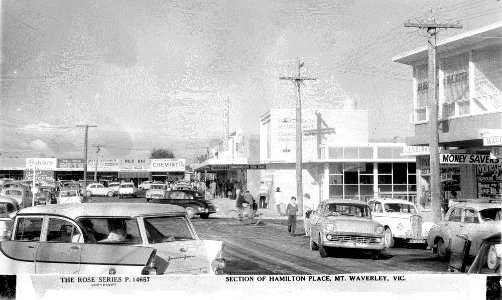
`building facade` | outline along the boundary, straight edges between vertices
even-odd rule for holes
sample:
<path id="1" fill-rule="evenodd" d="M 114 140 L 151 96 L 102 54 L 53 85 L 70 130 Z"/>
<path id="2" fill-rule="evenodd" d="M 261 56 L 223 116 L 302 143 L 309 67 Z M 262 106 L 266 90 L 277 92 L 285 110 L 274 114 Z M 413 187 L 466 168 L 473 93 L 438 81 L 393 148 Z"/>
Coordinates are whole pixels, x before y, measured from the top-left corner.
<path id="1" fill-rule="evenodd" d="M 314 203 L 329 198 L 347 198 L 365 200 L 375 197 L 387 196 L 413 200 L 416 195 L 416 164 L 414 159 L 402 155 L 405 145 L 401 143 L 382 143 L 370 142 L 368 136 L 368 112 L 364 110 L 325 110 L 303 109 L 302 114 L 303 143 L 302 148 L 303 172 L 302 177 L 304 193 L 309 194 Z M 288 196 L 296 196 L 296 130 L 295 109 L 272 109 L 261 117 L 260 132 L 260 155 L 262 163 L 266 165 L 266 170 L 262 170 L 262 180 L 270 186 L 272 202 L 277 187 Z"/>
<path id="2" fill-rule="evenodd" d="M 502 191 L 502 91 L 502 21 L 494 24 L 449 38 L 437 44 L 439 126 L 438 130 L 440 147 L 440 167 L 443 195 L 443 203 L 447 203 L 448 199 L 453 198 L 501 197 Z M 416 158 L 417 166 L 418 196 L 424 204 L 430 200 L 429 137 L 429 99 L 427 70 L 428 66 L 427 48 L 423 47 L 395 57 L 393 61 L 411 66 L 413 70 L 413 97 L 414 109 L 410 119 L 415 126 L 415 135 L 406 139 L 407 145 L 416 151 L 409 151 Z"/>

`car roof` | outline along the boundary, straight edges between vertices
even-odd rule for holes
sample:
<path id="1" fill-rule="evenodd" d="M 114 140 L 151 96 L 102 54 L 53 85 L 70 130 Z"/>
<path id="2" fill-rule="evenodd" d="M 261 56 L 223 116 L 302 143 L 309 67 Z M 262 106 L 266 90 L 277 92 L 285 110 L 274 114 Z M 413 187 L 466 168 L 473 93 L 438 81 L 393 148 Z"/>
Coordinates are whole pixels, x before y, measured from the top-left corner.
<path id="1" fill-rule="evenodd" d="M 490 208 L 501 208 L 501 202 L 496 200 L 497 201 L 490 202 L 477 199 L 467 199 L 469 200 L 459 202 L 455 202 L 451 207 L 453 208 L 457 208 L 470 207 L 479 210 Z"/>
<path id="2" fill-rule="evenodd" d="M 414 203 L 410 201 L 401 199 L 387 198 L 375 198 L 368 201 L 376 201 L 376 200 L 380 201 L 384 203 L 392 203 L 409 204 L 414 205 Z"/>
<path id="3" fill-rule="evenodd" d="M 321 203 L 330 204 L 328 203 L 346 204 L 352 204 L 369 205 L 365 202 L 360 200 L 347 199 L 335 198 L 330 198 L 332 199 L 327 199 L 321 202 Z"/>
<path id="4" fill-rule="evenodd" d="M 18 202 L 14 199 L 9 197 L 1 196 L 0 197 L 0 203 L 9 203 L 15 205 L 13 206 L 17 206 Z"/>
<path id="5" fill-rule="evenodd" d="M 19 211 L 18 215 L 43 214 L 61 215 L 75 219 L 79 217 L 88 216 L 130 217 L 146 215 L 158 215 L 173 214 L 182 215 L 186 214 L 185 209 L 179 206 L 167 204 L 137 203 L 73 203 L 71 204 L 60 204 L 42 205 L 25 208 Z"/>

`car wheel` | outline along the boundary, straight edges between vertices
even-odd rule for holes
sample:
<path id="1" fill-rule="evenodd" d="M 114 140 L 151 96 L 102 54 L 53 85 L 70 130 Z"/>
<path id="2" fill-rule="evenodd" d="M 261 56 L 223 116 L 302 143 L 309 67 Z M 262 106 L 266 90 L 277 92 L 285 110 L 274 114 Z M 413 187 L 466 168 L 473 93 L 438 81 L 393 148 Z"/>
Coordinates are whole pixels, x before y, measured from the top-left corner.
<path id="1" fill-rule="evenodd" d="M 194 207 L 188 207 L 187 206 L 186 211 L 189 219 L 195 218 L 194 217 L 196 213 L 196 208 Z"/>
<path id="2" fill-rule="evenodd" d="M 87 197 L 91 197 L 92 195 L 93 194 L 89 191 L 87 191 L 86 194 Z"/>
<path id="3" fill-rule="evenodd" d="M 200 217 L 203 219 L 208 219 L 209 217 L 209 213 L 202 213 L 204 214 L 200 214 Z"/>
<path id="4" fill-rule="evenodd" d="M 446 248 L 446 246 L 442 238 L 439 238 L 437 242 L 437 250 L 438 256 L 440 261 L 447 261 L 449 258 L 450 253 L 449 252 Z"/>
<path id="5" fill-rule="evenodd" d="M 322 243 L 320 235 L 318 241 L 318 245 L 320 257 L 324 258 L 328 256 L 326 247 L 323 246 Z"/>
<path id="6" fill-rule="evenodd" d="M 386 228 L 385 230 L 384 241 L 384 246 L 387 248 L 392 248 L 394 245 L 395 241 L 393 237 L 392 232 L 390 228 Z"/>
<path id="7" fill-rule="evenodd" d="M 107 194 L 108 197 L 113 197 L 114 193 L 111 191 L 110 190 Z"/>
<path id="8" fill-rule="evenodd" d="M 148 198 L 146 198 L 146 202 L 150 202 L 150 199 Z"/>
<path id="9" fill-rule="evenodd" d="M 376 250 L 372 252 L 372 259 L 374 260 L 378 260 L 380 259 L 381 251 L 382 250 Z"/>
<path id="10" fill-rule="evenodd" d="M 310 250 L 314 251 L 319 250 L 319 247 L 318 246 L 314 241 L 312 236 L 310 236 L 309 239 L 310 241 L 309 246 Z"/>

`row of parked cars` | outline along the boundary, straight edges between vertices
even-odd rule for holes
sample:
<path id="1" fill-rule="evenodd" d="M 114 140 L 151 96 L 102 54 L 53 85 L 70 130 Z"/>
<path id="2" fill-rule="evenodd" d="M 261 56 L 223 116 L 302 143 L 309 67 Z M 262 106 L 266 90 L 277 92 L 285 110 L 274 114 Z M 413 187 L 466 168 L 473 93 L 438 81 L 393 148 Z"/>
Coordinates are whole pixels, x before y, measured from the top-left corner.
<path id="1" fill-rule="evenodd" d="M 502 246 L 500 241 L 501 223 L 501 205 L 500 200 L 488 199 L 479 199 L 461 200 L 450 207 L 441 223 L 425 222 L 414 204 L 408 201 L 395 199 L 373 199 L 367 203 L 361 201 L 338 199 L 329 199 L 321 202 L 315 211 L 310 215 L 307 225 L 307 230 L 310 237 L 310 249 L 319 251 L 320 257 L 326 257 L 337 249 L 344 248 L 362 249 L 368 251 L 372 254 L 373 259 L 378 259 L 383 249 L 393 247 L 399 243 L 411 243 L 426 247 L 437 253 L 439 259 L 443 261 L 461 257 L 461 262 L 449 261 L 452 266 L 461 265 L 457 268 L 450 267 L 450 271 L 468 271 L 472 273 L 501 273 L 500 265 L 502 254 Z"/>

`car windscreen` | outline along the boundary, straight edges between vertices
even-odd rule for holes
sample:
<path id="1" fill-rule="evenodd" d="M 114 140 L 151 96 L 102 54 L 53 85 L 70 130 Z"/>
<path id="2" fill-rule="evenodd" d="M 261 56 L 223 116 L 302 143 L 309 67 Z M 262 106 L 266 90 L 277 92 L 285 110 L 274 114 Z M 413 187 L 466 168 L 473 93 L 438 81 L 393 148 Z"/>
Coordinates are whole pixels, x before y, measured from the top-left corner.
<path id="1" fill-rule="evenodd" d="M 18 190 L 8 190 L 6 191 L 5 192 L 6 196 L 7 195 L 22 196 L 22 192 Z"/>
<path id="2" fill-rule="evenodd" d="M 64 191 L 60 192 L 60 197 L 73 197 L 78 196 L 77 191 Z"/>
<path id="3" fill-rule="evenodd" d="M 500 221 L 501 219 L 501 208 L 488 208 L 479 211 L 480 214 L 482 219 L 485 221 Z"/>
<path id="4" fill-rule="evenodd" d="M 147 234 L 148 242 L 153 244 L 154 243 L 169 242 L 173 241 L 188 240 L 194 240 L 195 238 L 190 229 L 190 225 L 185 217 L 169 217 L 152 217 L 144 218 L 145 229 Z"/>
<path id="5" fill-rule="evenodd" d="M 345 203 L 341 204 L 337 203 L 331 203 L 326 206 L 325 215 L 332 216 L 350 216 L 364 218 L 371 218 L 369 207 L 364 205 L 356 204 L 349 204 Z"/>
<path id="6" fill-rule="evenodd" d="M 0 203 L 0 218 L 9 218 L 9 214 L 15 211 L 16 209 L 14 205 L 10 203 Z"/>
<path id="7" fill-rule="evenodd" d="M 150 190 L 164 190 L 165 188 L 165 186 L 163 185 L 151 185 L 150 188 Z"/>
<path id="8" fill-rule="evenodd" d="M 400 203 L 385 203 L 384 206 L 385 212 L 394 212 L 405 213 L 416 214 L 416 210 L 414 206 L 410 204 Z"/>
<path id="9" fill-rule="evenodd" d="M 85 217 L 77 219 L 78 222 L 85 230 L 88 235 L 92 236 L 92 239 L 85 239 L 85 243 L 95 241 L 99 243 L 137 244 L 141 244 L 142 242 L 138 225 L 137 220 L 134 218 L 108 217 Z"/>

